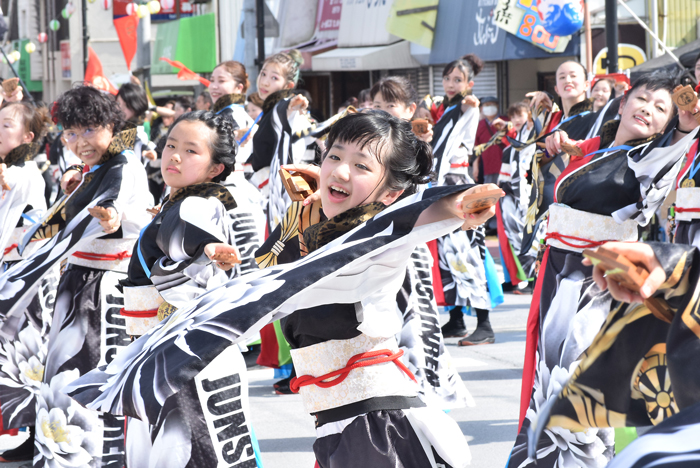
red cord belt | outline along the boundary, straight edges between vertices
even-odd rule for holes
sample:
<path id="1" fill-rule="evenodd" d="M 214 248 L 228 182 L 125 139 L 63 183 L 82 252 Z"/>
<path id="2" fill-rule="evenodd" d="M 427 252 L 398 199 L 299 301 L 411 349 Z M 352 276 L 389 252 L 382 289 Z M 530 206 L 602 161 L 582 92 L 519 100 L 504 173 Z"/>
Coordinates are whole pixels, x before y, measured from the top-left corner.
<path id="1" fill-rule="evenodd" d="M 568 246 L 572 248 L 593 248 L 598 247 L 612 240 L 594 241 L 583 238 L 572 236 L 566 235 L 556 232 L 546 233 L 545 241 L 549 239 L 553 239 L 557 240 L 563 244 Z M 567 241 L 567 239 L 574 241 L 581 243 L 577 245 Z"/>
<path id="2" fill-rule="evenodd" d="M 4 255 L 8 255 L 12 250 L 18 247 L 18 244 L 16 243 L 7 247 L 4 251 Z M 43 239 L 33 239 L 29 242 L 35 242 Z"/>
<path id="3" fill-rule="evenodd" d="M 86 260 L 97 261 L 113 261 L 118 260 L 120 261 L 131 257 L 131 253 L 127 251 L 123 251 L 116 254 L 104 254 L 88 252 L 83 252 L 77 251 L 72 254 L 75 257 Z"/>
<path id="4" fill-rule="evenodd" d="M 689 208 L 677 207 L 676 206 L 675 211 L 679 213 L 688 212 L 700 212 L 700 208 Z"/>
<path id="5" fill-rule="evenodd" d="M 417 381 L 411 371 L 400 361 L 400 357 L 404 354 L 403 350 L 394 353 L 388 349 L 371 351 L 352 356 L 345 367 L 318 377 L 314 377 L 310 375 L 306 375 L 291 379 L 290 388 L 294 393 L 298 393 L 301 387 L 312 385 L 316 385 L 322 388 L 329 388 L 337 385 L 346 379 L 352 369 L 361 368 L 393 361 L 395 365 L 407 375 L 415 382 Z M 324 380 L 335 378 L 328 382 Z"/>
<path id="6" fill-rule="evenodd" d="M 120 311 L 120 315 L 128 317 L 139 318 L 146 318 L 153 317 L 157 316 L 158 308 L 154 309 L 137 311 L 133 311 L 122 308 Z"/>

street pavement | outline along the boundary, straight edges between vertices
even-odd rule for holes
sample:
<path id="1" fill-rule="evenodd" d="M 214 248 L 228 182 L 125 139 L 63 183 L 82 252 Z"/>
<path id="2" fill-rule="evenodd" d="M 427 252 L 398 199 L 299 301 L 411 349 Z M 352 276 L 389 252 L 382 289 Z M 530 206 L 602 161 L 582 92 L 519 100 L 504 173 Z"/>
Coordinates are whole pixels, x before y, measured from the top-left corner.
<path id="1" fill-rule="evenodd" d="M 460 374 L 476 403 L 476 407 L 454 410 L 449 413 L 458 423 L 468 442 L 472 453 L 472 466 L 482 468 L 501 468 L 505 466 L 517 432 L 520 386 L 523 362 L 527 316 L 531 296 L 506 294 L 504 303 L 492 311 L 490 319 L 496 334 L 496 344 L 470 347 L 457 347 L 457 339 L 447 339 L 447 347 Z M 315 437 L 312 418 L 304 412 L 300 397 L 296 395 L 282 396 L 273 394 L 273 371 L 267 368 L 249 371 L 250 387 L 250 400 L 254 430 L 259 440 L 264 468 L 287 468 L 292 467 L 313 468 L 314 462 L 312 447 Z M 476 317 L 467 317 L 467 324 L 470 331 L 476 327 Z M 444 324 L 448 318 L 446 314 L 441 317 Z"/>

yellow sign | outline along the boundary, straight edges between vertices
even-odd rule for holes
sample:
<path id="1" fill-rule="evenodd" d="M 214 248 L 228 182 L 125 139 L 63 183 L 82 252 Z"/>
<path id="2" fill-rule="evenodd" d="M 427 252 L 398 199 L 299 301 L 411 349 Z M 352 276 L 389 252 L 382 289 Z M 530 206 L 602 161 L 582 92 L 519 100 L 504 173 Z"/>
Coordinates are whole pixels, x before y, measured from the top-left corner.
<path id="1" fill-rule="evenodd" d="M 433 40 L 437 16 L 437 12 L 439 0 L 395 0 L 391 8 L 390 14 L 386 24 L 386 29 L 389 33 L 427 48 L 431 48 Z"/>
<path id="2" fill-rule="evenodd" d="M 618 67 L 619 71 L 625 70 L 644 63 L 647 59 L 644 51 L 636 45 L 628 44 L 618 44 Z M 593 74 L 607 74 L 607 69 L 602 64 L 602 60 L 607 57 L 607 47 L 605 47 L 597 54 L 593 62 Z"/>

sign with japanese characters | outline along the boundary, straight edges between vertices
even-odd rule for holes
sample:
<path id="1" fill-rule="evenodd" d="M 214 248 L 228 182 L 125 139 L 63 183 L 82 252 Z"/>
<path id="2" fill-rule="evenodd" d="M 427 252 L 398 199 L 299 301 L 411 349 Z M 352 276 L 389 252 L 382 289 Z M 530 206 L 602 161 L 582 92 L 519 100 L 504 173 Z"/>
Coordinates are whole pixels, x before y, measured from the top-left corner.
<path id="1" fill-rule="evenodd" d="M 564 51 L 570 40 L 570 36 L 561 37 L 548 33 L 542 24 L 538 14 L 536 0 L 498 0 L 498 3 L 493 12 L 494 16 L 494 23 L 500 28 L 551 53 L 560 53 Z"/>

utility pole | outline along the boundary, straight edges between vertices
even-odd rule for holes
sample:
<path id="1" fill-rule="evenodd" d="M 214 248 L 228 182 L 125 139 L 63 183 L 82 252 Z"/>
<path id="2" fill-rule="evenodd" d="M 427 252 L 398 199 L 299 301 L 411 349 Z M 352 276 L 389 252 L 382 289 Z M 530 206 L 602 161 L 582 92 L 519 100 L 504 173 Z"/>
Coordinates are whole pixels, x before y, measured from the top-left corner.
<path id="1" fill-rule="evenodd" d="M 87 0 L 80 0 L 81 2 L 82 29 L 83 43 L 83 58 L 84 70 L 83 77 L 85 77 L 87 69 L 88 60 L 89 56 L 88 45 L 89 38 L 88 34 L 87 21 Z"/>
<path id="2" fill-rule="evenodd" d="M 606 0 L 605 6 L 606 22 L 606 45 L 608 50 L 607 55 L 607 67 L 608 73 L 618 73 L 618 44 L 619 40 L 618 31 L 617 6 L 617 0 Z"/>
<path id="3" fill-rule="evenodd" d="M 256 0 L 244 0 L 244 6 L 243 10 L 244 20 L 245 55 L 245 66 L 249 77 L 254 77 L 250 80 L 254 91 L 257 90 L 256 85 L 256 78 L 258 74 L 258 70 L 256 64 L 256 44 L 255 40 L 256 36 Z"/>
<path id="4" fill-rule="evenodd" d="M 264 42 L 265 36 L 265 22 L 264 18 L 265 0 L 256 0 L 257 36 L 258 49 L 257 54 L 257 66 L 261 68 L 265 59 L 265 46 Z"/>

